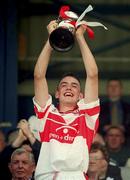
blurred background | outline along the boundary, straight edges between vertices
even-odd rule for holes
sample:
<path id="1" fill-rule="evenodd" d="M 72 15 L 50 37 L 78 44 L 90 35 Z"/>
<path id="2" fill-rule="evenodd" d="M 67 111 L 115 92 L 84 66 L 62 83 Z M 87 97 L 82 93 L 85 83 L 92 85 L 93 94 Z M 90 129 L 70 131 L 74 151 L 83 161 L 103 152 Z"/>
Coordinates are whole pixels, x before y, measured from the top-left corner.
<path id="1" fill-rule="evenodd" d="M 108 0 L 110 1 L 100 0 L 96 1 L 92 0 L 65 0 L 1 0 L 0 3 L 0 127 L 6 130 L 15 127 L 20 118 L 28 118 L 34 114 L 32 100 L 33 95 L 34 97 L 33 80 L 33 70 L 38 56 L 48 36 L 46 28 L 47 24 L 52 20 L 58 18 L 59 10 L 62 5 L 69 5 L 72 11 L 80 15 L 90 3 L 93 6 L 94 10 L 85 16 L 84 20 L 89 21 L 98 21 L 104 24 L 108 28 L 108 32 L 102 28 L 98 27 L 93 28 L 95 35 L 94 41 L 89 39 L 86 32 L 86 37 L 97 62 L 99 69 L 99 76 L 100 80 L 99 85 L 99 94 L 102 98 L 106 96 L 106 83 L 109 78 L 118 78 L 122 80 L 124 88 L 123 95 L 126 100 L 130 101 L 130 50 L 130 1 L 126 0 Z M 71 51 L 64 53 L 54 52 L 47 72 L 47 76 L 49 84 L 49 89 L 51 94 L 54 95 L 54 93 L 57 81 L 63 73 L 68 71 L 77 72 L 81 79 L 82 87 L 84 86 L 84 81 L 85 73 L 79 50 L 75 44 Z"/>

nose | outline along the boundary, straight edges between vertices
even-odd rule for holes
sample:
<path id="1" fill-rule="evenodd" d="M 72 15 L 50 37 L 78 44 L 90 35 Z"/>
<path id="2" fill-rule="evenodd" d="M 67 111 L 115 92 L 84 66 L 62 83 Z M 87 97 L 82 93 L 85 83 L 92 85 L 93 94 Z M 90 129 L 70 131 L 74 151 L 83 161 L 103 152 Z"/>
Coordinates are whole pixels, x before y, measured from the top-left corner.
<path id="1" fill-rule="evenodd" d="M 19 162 L 18 165 L 19 168 L 22 168 L 23 167 L 23 163 L 21 162 Z"/>
<path id="2" fill-rule="evenodd" d="M 66 89 L 71 89 L 71 85 L 69 84 L 68 84 Z"/>

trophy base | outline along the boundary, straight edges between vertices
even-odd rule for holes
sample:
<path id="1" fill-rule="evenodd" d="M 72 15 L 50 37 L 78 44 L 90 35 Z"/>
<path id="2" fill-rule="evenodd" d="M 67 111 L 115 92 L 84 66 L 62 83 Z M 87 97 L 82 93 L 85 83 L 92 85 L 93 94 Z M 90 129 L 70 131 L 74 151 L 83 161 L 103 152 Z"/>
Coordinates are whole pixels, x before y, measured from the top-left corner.
<path id="1" fill-rule="evenodd" d="M 58 27 L 60 28 L 58 28 L 51 33 L 49 39 L 50 44 L 54 50 L 55 49 L 57 51 L 62 52 L 66 52 L 72 49 L 72 48 L 74 44 L 74 38 L 72 33 L 66 28 Z"/>

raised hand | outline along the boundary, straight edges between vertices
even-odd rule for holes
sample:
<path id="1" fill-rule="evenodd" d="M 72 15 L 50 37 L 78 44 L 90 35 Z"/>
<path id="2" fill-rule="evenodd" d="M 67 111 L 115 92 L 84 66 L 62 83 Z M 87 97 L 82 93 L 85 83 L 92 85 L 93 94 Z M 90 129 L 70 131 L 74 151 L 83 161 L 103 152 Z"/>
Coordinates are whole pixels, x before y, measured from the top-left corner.
<path id="1" fill-rule="evenodd" d="M 21 129 L 19 129 L 18 132 L 18 134 L 16 138 L 12 143 L 12 146 L 16 148 L 21 146 L 24 141 L 28 139 L 27 138 L 23 133 Z"/>
<path id="2" fill-rule="evenodd" d="M 86 26 L 85 25 L 81 25 L 76 29 L 75 33 L 76 37 L 79 37 L 84 35 L 84 32 L 86 32 Z"/>
<path id="3" fill-rule="evenodd" d="M 54 20 L 50 22 L 47 27 L 48 33 L 50 34 L 57 28 L 58 24 L 56 21 L 57 20 Z"/>
<path id="4" fill-rule="evenodd" d="M 26 119 L 22 119 L 18 124 L 18 128 L 20 128 L 20 129 L 24 135 L 30 142 L 32 145 L 35 141 L 35 138 L 32 132 L 31 133 L 31 129 L 30 129 L 28 121 Z"/>

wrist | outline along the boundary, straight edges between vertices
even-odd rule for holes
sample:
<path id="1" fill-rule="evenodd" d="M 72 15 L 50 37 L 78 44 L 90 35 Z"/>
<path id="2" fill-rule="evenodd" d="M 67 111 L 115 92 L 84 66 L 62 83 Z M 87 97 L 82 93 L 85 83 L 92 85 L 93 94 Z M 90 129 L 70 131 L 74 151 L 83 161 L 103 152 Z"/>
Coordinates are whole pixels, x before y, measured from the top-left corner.
<path id="1" fill-rule="evenodd" d="M 16 148 L 21 146 L 23 142 L 24 141 L 19 138 L 18 138 L 12 143 L 12 147 Z"/>
<path id="2" fill-rule="evenodd" d="M 48 38 L 46 45 L 47 43 L 47 45 L 49 49 L 49 51 L 53 51 L 53 49 L 50 44 L 49 40 Z"/>
<path id="3" fill-rule="evenodd" d="M 31 133 L 30 133 L 28 134 L 27 135 L 28 140 L 29 139 L 34 137 L 35 136 Z"/>
<path id="4" fill-rule="evenodd" d="M 30 133 L 30 135 L 29 133 L 27 137 L 31 144 L 33 144 L 35 142 L 35 138 L 33 134 L 34 133 Z"/>
<path id="5" fill-rule="evenodd" d="M 84 39 L 84 35 L 82 34 L 83 35 L 77 34 L 76 36 L 76 40 L 79 41 Z"/>

